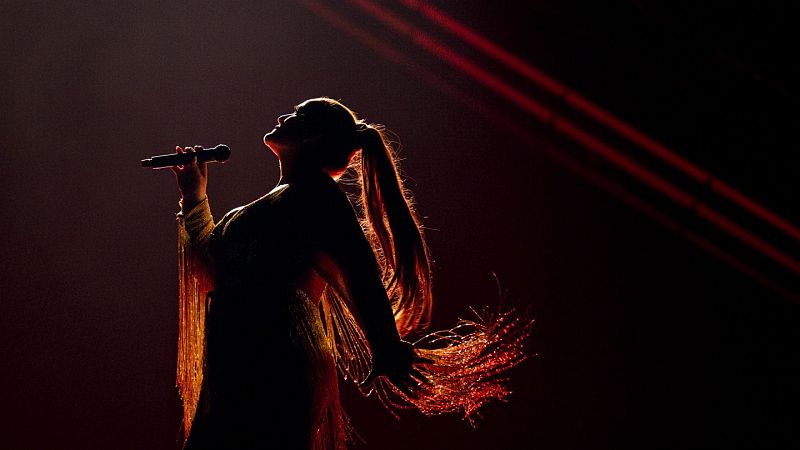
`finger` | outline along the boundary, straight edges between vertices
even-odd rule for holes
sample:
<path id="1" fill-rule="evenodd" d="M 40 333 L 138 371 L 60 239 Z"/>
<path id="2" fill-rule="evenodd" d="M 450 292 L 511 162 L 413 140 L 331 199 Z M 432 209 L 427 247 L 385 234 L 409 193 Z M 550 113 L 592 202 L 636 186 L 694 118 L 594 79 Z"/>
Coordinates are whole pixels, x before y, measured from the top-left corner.
<path id="1" fill-rule="evenodd" d="M 185 153 L 189 153 L 192 154 L 192 161 L 189 165 L 193 166 L 197 166 L 197 156 L 193 146 L 185 146 L 184 149 Z"/>
<path id="2" fill-rule="evenodd" d="M 421 382 L 429 385 L 433 383 L 428 379 L 428 377 L 421 373 L 421 372 L 414 368 L 413 367 L 410 371 L 410 375 L 415 379 L 420 382 Z"/>
<path id="3" fill-rule="evenodd" d="M 395 386 L 403 393 L 407 396 L 412 397 L 413 395 L 412 390 L 408 381 L 401 381 L 396 383 L 395 382 Z"/>
<path id="4" fill-rule="evenodd" d="M 429 365 L 434 364 L 434 360 L 429 358 L 417 355 L 416 355 L 414 359 L 414 364 L 416 364 Z"/>
<path id="5" fill-rule="evenodd" d="M 192 147 L 178 147 L 179 151 L 179 153 L 191 153 L 191 151 Z M 192 164 L 188 163 L 187 164 L 183 164 L 179 166 L 181 170 L 185 170 L 185 169 Z"/>
<path id="6" fill-rule="evenodd" d="M 207 164 L 204 162 L 200 163 L 198 160 L 198 164 L 201 174 L 205 177 L 207 174 Z M 204 150 L 203 146 L 197 145 L 194 146 L 194 151 L 199 154 L 199 152 L 203 151 Z"/>
<path id="7" fill-rule="evenodd" d="M 183 166 L 181 165 L 177 165 L 170 168 L 177 176 L 181 170 L 182 172 Z M 183 148 L 179 146 L 176 146 L 176 153 L 180 154 L 184 153 Z"/>

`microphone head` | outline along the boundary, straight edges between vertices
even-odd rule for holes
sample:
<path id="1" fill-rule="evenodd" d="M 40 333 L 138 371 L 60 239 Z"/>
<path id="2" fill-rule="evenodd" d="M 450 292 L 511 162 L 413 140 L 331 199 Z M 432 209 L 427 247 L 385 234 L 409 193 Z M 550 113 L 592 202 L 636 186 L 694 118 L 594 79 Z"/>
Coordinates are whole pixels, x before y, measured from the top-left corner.
<path id="1" fill-rule="evenodd" d="M 225 162 L 230 158 L 231 152 L 230 148 L 226 145 L 220 144 L 213 149 L 213 153 L 215 161 L 220 162 Z"/>

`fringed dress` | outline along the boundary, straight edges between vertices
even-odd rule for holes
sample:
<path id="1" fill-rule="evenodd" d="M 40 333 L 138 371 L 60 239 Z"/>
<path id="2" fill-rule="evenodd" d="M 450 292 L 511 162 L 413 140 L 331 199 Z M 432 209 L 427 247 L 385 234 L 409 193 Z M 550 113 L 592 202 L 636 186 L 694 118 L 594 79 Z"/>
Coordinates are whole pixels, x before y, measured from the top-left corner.
<path id="1" fill-rule="evenodd" d="M 279 187 L 256 201 L 231 211 L 215 224 L 206 199 L 179 215 L 180 322 L 177 382 L 184 405 L 184 450 L 215 449 L 345 449 L 349 427 L 339 401 L 337 370 L 356 382 L 363 380 L 371 368 L 372 355 L 399 338 L 391 317 L 391 310 L 378 263 L 347 196 L 329 176 L 320 172 Z M 389 409 L 414 408 L 424 413 L 460 412 L 469 417 L 483 402 L 508 395 L 498 375 L 524 359 L 523 344 L 531 322 L 505 314 L 470 322 L 464 321 L 450 331 L 432 333 L 414 345 L 418 353 L 434 362 L 419 368 L 430 381 L 409 397 L 382 377 L 376 383 L 376 393 Z M 320 253 L 351 267 L 352 279 L 339 281 L 347 288 L 336 290 L 329 285 L 319 298 L 310 298 L 299 282 L 312 270 L 316 270 Z M 381 316 L 381 324 L 369 323 L 350 297 L 368 298 L 378 311 L 386 310 L 392 327 L 386 327 L 386 318 Z"/>

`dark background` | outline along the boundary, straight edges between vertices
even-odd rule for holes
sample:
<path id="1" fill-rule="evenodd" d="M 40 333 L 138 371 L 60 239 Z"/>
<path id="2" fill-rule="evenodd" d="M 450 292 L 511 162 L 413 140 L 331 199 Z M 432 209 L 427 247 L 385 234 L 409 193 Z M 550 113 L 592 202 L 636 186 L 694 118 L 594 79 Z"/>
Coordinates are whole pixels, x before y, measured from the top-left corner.
<path id="1" fill-rule="evenodd" d="M 446 327 L 469 315 L 468 306 L 497 305 L 496 273 L 512 304 L 530 308 L 537 321 L 530 348 L 536 355 L 512 372 L 510 402 L 488 406 L 475 430 L 459 417 L 421 418 L 410 412 L 396 422 L 375 400 L 356 398 L 346 389 L 347 408 L 367 448 L 467 449 L 797 448 L 800 444 L 800 306 L 737 271 L 550 158 L 542 149 L 576 151 L 543 127 L 402 38 L 373 23 L 350 3 L 322 2 L 387 41 L 418 67 L 391 60 L 296 2 L 82 2 L 5 1 L 1 3 L 0 210 L 0 383 L 3 449 L 175 449 L 181 410 L 174 381 L 177 333 L 176 226 L 178 192 L 171 174 L 140 169 L 138 160 L 183 145 L 227 143 L 235 153 L 227 165 L 211 168 L 209 192 L 215 216 L 271 190 L 278 178 L 277 162 L 260 141 L 275 119 L 306 98 L 323 95 L 338 98 L 371 121 L 385 124 L 400 137 L 403 167 L 423 215 L 435 263 L 435 327 Z M 792 40 L 798 17 L 787 2 L 501 2 L 435 1 L 431 3 L 646 132 L 792 222 L 800 222 L 797 175 L 798 67 Z M 537 142 L 522 139 L 502 126 L 505 120 L 528 126 Z M 433 27 L 396 2 L 382 2 L 422 27 Z M 502 112 L 489 121 L 465 92 Z M 705 227 L 699 231 L 724 246 L 727 241 Z M 457 89 L 448 93 L 431 75 Z"/>

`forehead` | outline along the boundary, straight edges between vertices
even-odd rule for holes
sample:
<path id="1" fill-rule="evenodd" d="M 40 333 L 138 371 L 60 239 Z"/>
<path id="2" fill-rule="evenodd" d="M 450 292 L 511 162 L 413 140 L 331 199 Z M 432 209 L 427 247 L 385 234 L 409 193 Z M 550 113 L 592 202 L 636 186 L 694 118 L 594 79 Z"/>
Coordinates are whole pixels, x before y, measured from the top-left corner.
<path id="1" fill-rule="evenodd" d="M 307 127 L 321 128 L 330 132 L 346 132 L 354 127 L 355 121 L 355 117 L 346 107 L 335 101 L 324 98 L 313 98 L 304 101 L 295 106 L 295 111 L 298 116 L 302 118 Z"/>
<path id="2" fill-rule="evenodd" d="M 351 123 L 353 119 L 347 110 L 336 104 L 316 99 L 312 99 L 303 102 L 295 106 L 295 112 L 310 120 L 326 122 L 332 125 L 341 125 Z"/>
<path id="3" fill-rule="evenodd" d="M 323 102 L 314 99 L 310 99 L 303 102 L 294 106 L 295 111 L 303 110 L 308 111 L 314 109 L 318 110 L 323 109 L 329 106 Z"/>

